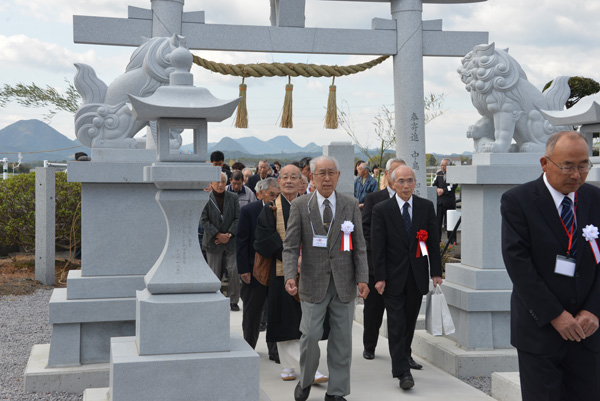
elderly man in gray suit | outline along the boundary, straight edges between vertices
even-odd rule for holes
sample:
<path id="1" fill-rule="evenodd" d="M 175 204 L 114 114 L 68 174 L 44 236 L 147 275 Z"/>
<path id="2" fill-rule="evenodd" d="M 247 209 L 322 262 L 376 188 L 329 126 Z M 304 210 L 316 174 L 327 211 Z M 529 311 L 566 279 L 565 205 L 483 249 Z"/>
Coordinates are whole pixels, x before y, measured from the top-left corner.
<path id="1" fill-rule="evenodd" d="M 221 268 L 224 257 L 228 275 L 228 284 L 227 295 L 230 299 L 230 309 L 235 312 L 240 310 L 238 305 L 240 294 L 240 279 L 237 271 L 235 235 L 237 231 L 240 209 L 238 197 L 235 193 L 225 191 L 227 177 L 225 173 L 221 173 L 221 180 L 211 183 L 212 190 L 209 196 L 209 200 L 202 211 L 200 223 L 204 229 L 202 248 L 206 251 L 207 262 L 217 277 L 221 278 Z"/>
<path id="2" fill-rule="evenodd" d="M 327 348 L 327 361 L 330 375 L 325 401 L 345 401 L 344 396 L 350 393 L 350 368 L 352 352 L 352 330 L 354 303 L 357 293 L 364 299 L 368 293 L 368 271 L 365 245 L 358 201 L 354 198 L 335 191 L 340 174 L 338 162 L 332 157 L 320 156 L 310 161 L 310 169 L 313 176 L 316 191 L 298 198 L 292 202 L 284 244 L 283 264 L 286 289 L 292 296 L 298 293 L 301 301 L 302 317 L 300 327 L 302 334 L 300 341 L 300 380 L 294 391 L 295 401 L 304 401 L 308 398 L 320 356 L 318 341 L 322 338 L 325 316 L 329 312 L 330 331 Z M 300 279 L 298 285 L 296 278 L 298 271 Z"/>

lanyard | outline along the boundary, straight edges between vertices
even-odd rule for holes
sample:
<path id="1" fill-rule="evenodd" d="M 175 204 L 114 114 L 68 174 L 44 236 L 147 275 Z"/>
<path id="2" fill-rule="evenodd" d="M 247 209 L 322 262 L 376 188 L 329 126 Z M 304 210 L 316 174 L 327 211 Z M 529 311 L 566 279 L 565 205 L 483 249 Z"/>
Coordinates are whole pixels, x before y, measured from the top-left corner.
<path id="1" fill-rule="evenodd" d="M 222 222 L 224 219 L 224 217 L 215 201 L 211 198 L 209 198 L 211 202 L 220 214 L 220 218 Z"/>
<path id="2" fill-rule="evenodd" d="M 576 220 L 577 200 L 577 193 L 575 193 L 575 198 L 573 215 L 573 219 L 572 224 L 570 230 L 568 229 L 567 228 L 561 218 L 561 223 L 569 240 L 568 245 L 567 254 L 567 258 L 569 255 L 571 250 L 573 237 L 574 235 L 574 229 Z"/>
<path id="3" fill-rule="evenodd" d="M 310 215 L 310 203 L 314 196 L 314 194 L 317 192 L 313 192 L 307 204 L 307 208 Z M 329 225 L 327 232 L 327 237 L 328 237 L 332 226 L 334 221 L 334 217 L 332 217 L 332 220 Z M 312 220 L 309 219 L 309 220 L 311 224 L 311 228 L 313 233 L 313 237 L 317 236 L 316 235 L 313 224 Z M 320 212 L 320 208 L 319 210 L 319 214 L 321 214 Z"/>

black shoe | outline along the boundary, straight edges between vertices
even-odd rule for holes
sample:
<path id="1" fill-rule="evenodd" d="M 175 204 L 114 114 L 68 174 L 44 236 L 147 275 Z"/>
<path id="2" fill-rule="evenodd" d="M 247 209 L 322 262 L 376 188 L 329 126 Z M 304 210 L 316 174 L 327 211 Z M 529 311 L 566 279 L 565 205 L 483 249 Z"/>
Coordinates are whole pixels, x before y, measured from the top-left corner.
<path id="1" fill-rule="evenodd" d="M 412 357 L 408 357 L 408 361 L 410 369 L 416 370 L 420 370 L 424 367 L 423 366 L 415 361 Z"/>
<path id="2" fill-rule="evenodd" d="M 307 388 L 303 389 L 302 388 L 300 384 L 300 382 L 299 381 L 296 387 L 295 386 L 294 395 L 295 401 L 305 401 L 308 399 L 310 392 L 311 388 L 310 384 Z"/>
<path id="3" fill-rule="evenodd" d="M 326 401 L 347 401 L 343 396 L 335 395 L 330 395 L 326 393 L 324 399 Z"/>
<path id="4" fill-rule="evenodd" d="M 259 331 L 262 332 L 266 331 L 267 327 L 267 323 L 263 323 L 261 322 L 259 327 Z"/>
<path id="5" fill-rule="evenodd" d="M 414 380 L 409 370 L 401 375 L 400 374 L 399 381 L 399 385 L 401 389 L 406 390 L 410 389 L 415 385 Z"/>
<path id="6" fill-rule="evenodd" d="M 278 354 L 273 354 L 269 355 L 269 360 L 273 361 L 277 364 L 280 364 L 280 359 Z"/>
<path id="7" fill-rule="evenodd" d="M 363 353 L 363 358 L 369 360 L 371 360 L 375 358 L 374 352 L 369 352 L 371 351 L 364 350 Z"/>
<path id="8" fill-rule="evenodd" d="M 232 311 L 236 311 L 234 312 L 240 311 L 240 309 L 237 303 L 233 303 L 231 304 L 230 305 L 230 310 Z"/>

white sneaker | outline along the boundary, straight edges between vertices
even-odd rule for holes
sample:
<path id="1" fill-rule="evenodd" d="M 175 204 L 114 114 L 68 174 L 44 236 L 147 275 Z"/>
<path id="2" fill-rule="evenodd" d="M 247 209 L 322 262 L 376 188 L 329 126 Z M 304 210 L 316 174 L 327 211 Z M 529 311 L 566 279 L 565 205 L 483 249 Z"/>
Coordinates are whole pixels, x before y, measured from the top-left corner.
<path id="1" fill-rule="evenodd" d="M 290 369 L 284 368 L 286 369 L 283 369 L 280 375 L 283 381 L 291 381 L 296 379 L 295 371 L 294 369 Z"/>
<path id="2" fill-rule="evenodd" d="M 327 383 L 328 381 L 328 376 L 324 375 L 317 370 L 317 372 L 316 372 L 313 384 L 318 384 Z"/>

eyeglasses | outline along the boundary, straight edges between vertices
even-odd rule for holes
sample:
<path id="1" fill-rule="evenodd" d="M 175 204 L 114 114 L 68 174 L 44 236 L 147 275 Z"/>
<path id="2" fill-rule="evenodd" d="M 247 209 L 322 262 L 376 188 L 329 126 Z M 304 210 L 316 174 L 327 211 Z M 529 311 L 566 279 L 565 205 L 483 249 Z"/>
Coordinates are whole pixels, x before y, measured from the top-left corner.
<path id="1" fill-rule="evenodd" d="M 558 168 L 561 170 L 562 174 L 570 174 L 574 172 L 576 170 L 581 174 L 588 173 L 594 165 L 590 162 L 587 163 L 589 164 L 577 166 L 573 165 L 567 166 L 560 166 L 550 159 L 549 157 L 545 156 L 545 158 L 551 162 Z"/>
<path id="2" fill-rule="evenodd" d="M 410 178 L 405 180 L 403 179 L 399 179 L 395 182 L 398 184 L 402 186 L 406 185 L 404 184 L 413 185 L 416 181 L 416 180 L 412 178 Z"/>
<path id="3" fill-rule="evenodd" d="M 328 177 L 332 177 L 336 175 L 337 175 L 338 172 L 335 170 L 320 170 L 320 171 L 314 174 L 316 176 L 322 179 L 323 178 Z"/>

